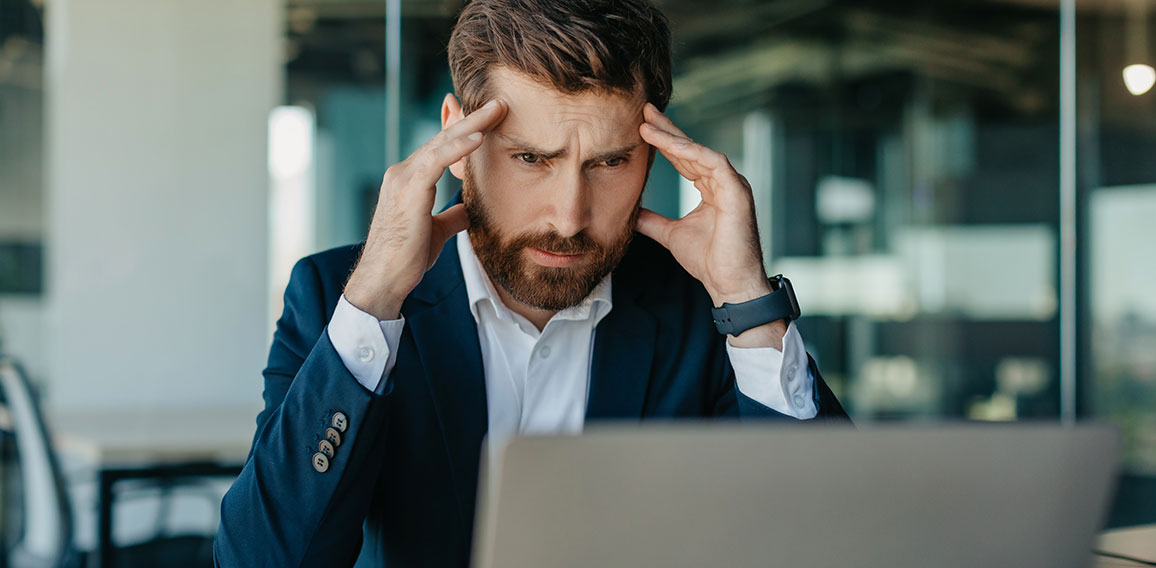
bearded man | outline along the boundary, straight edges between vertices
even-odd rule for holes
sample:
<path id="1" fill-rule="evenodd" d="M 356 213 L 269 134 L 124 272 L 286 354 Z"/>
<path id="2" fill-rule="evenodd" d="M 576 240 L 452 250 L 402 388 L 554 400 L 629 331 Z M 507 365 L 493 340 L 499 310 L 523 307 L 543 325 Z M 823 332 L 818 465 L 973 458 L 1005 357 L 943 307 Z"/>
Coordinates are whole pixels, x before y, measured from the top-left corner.
<path id="1" fill-rule="evenodd" d="M 799 315 L 788 282 L 766 276 L 756 230 L 752 191 L 724 155 L 693 142 L 662 113 L 671 95 L 670 37 L 666 20 L 647 0 L 474 0 L 462 10 L 447 49 L 456 94 L 444 98 L 441 132 L 404 161 L 387 168 L 366 242 L 305 257 L 293 270 L 265 372 L 265 405 L 245 468 L 224 499 L 215 555 L 220 566 L 465 565 L 469 561 L 481 451 L 518 433 L 579 433 L 591 421 L 721 417 L 786 419 L 847 418 L 806 352 L 792 319 Z M 642 192 L 657 150 L 702 193 L 702 204 L 682 219 L 671 220 L 640 207 Z M 460 202 L 432 216 L 436 183 L 446 168 L 463 181 Z"/>

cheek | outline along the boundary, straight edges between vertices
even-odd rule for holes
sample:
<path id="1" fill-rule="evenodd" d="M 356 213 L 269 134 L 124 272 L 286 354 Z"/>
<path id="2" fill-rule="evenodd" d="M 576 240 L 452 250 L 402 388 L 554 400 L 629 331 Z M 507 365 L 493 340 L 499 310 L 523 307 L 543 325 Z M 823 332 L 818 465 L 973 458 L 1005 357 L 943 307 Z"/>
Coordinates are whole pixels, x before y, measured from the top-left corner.
<path id="1" fill-rule="evenodd" d="M 603 198 L 618 204 L 618 208 L 630 208 L 638 199 L 643 190 L 646 177 L 646 163 L 636 161 L 619 170 L 595 170 L 590 181 L 598 188 L 598 192 Z"/>
<path id="2" fill-rule="evenodd" d="M 472 165 L 479 200 L 487 207 L 491 222 L 503 231 L 523 231 L 532 217 L 532 203 L 526 198 L 533 186 L 532 180 L 527 180 L 514 163 L 499 152 L 478 151 L 471 155 Z"/>
<path id="3" fill-rule="evenodd" d="M 485 145 L 471 156 L 477 156 L 475 169 L 482 181 L 485 191 L 493 193 L 512 194 L 517 194 L 519 190 L 524 191 L 532 188 L 535 184 L 543 182 L 543 176 L 549 171 L 545 168 L 537 170 L 522 166 L 503 151 L 489 148 Z"/>
<path id="4" fill-rule="evenodd" d="M 621 171 L 596 174 L 592 181 L 597 188 L 595 195 L 598 201 L 594 208 L 595 224 L 598 228 L 599 233 L 606 237 L 619 235 L 624 225 L 628 222 L 641 195 L 646 175 L 646 163 L 633 164 Z"/>
<path id="5" fill-rule="evenodd" d="M 482 149 L 471 155 L 471 163 L 475 177 L 476 185 L 480 195 L 493 209 L 497 203 L 507 200 L 509 193 L 508 174 L 504 169 L 508 166 L 500 160 L 497 152 L 489 151 L 484 144 Z"/>

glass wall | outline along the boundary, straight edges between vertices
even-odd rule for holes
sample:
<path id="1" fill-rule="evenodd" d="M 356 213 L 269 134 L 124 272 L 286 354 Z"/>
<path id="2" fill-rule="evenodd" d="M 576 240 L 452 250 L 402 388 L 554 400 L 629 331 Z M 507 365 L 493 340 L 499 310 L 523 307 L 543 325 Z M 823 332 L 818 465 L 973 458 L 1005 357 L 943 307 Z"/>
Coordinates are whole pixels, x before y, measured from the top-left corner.
<path id="1" fill-rule="evenodd" d="M 43 341 L 46 279 L 45 270 L 46 207 L 44 166 L 46 162 L 43 149 L 45 138 L 44 42 L 43 3 L 0 1 L 0 354 L 19 357 L 38 386 L 45 376 L 49 351 Z"/>
<path id="2" fill-rule="evenodd" d="M 693 2 L 670 2 L 679 49 L 673 114 L 694 137 L 734 157 L 755 188 L 769 269 L 793 278 L 805 316 L 799 327 L 824 374 L 857 421 L 942 418 L 998 419 L 1055 418 L 1059 412 L 1057 288 L 1058 65 L 1059 25 L 1057 10 L 963 1 L 925 4 L 861 1 L 832 3 L 728 3 L 724 9 Z M 694 193 L 680 194 L 680 210 L 694 206 Z"/>
<path id="3" fill-rule="evenodd" d="M 793 279 L 805 315 L 799 327 L 824 376 L 859 423 L 902 420 L 1059 420 L 1061 413 L 1061 118 L 1061 17 L 1059 0 L 940 1 L 832 0 L 655 0 L 672 20 L 675 43 L 675 90 L 669 113 L 693 138 L 726 153 L 753 185 L 768 268 Z M 1124 65 L 1154 59 L 1147 41 L 1153 21 L 1142 2 L 1091 2 L 1077 2 L 1077 112 L 1076 289 L 1078 416 L 1111 421 L 1121 427 L 1125 442 L 1122 484 L 1110 524 L 1156 522 L 1156 301 L 1148 292 L 1156 270 L 1149 243 L 1156 242 L 1156 129 L 1156 94 L 1132 95 L 1122 79 Z M 318 125 L 318 248 L 362 239 L 386 164 L 386 2 L 314 3 L 289 3 L 289 100 L 314 106 Z M 401 1 L 398 141 L 403 157 L 438 131 L 440 100 L 451 89 L 444 49 L 460 0 Z M 669 216 L 693 209 L 697 193 L 660 159 L 644 196 L 645 205 Z M 457 187 L 448 174 L 438 190 L 443 202 Z"/>
<path id="4" fill-rule="evenodd" d="M 1083 10 L 1078 21 L 1077 189 L 1080 233 L 1079 302 L 1082 399 L 1085 414 L 1111 421 L 1122 430 L 1124 447 L 1123 472 L 1115 515 L 1117 523 L 1152 522 L 1156 501 L 1156 294 L 1156 256 L 1151 248 L 1156 239 L 1156 95 L 1144 90 L 1144 70 L 1125 83 L 1125 69 L 1133 65 L 1156 65 L 1151 38 L 1156 25 L 1145 1 L 1131 0 L 1109 10 Z"/>

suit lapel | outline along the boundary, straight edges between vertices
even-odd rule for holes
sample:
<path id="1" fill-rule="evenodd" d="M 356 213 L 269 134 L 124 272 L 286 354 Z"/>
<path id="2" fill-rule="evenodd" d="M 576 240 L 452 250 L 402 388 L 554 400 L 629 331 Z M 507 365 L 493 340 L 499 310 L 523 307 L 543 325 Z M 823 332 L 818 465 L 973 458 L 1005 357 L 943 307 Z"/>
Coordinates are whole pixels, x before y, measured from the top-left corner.
<path id="1" fill-rule="evenodd" d="M 482 442 L 488 428 L 487 404 L 482 360 L 475 321 L 468 308 L 468 299 L 461 270 L 455 236 L 447 242 L 434 266 L 428 271 L 403 305 L 403 312 L 430 389 L 451 466 L 456 491 L 466 530 L 470 529 L 473 517 Z"/>
<path id="2" fill-rule="evenodd" d="M 610 419 L 636 419 L 642 416 L 654 352 L 657 329 L 657 323 L 653 316 L 638 305 L 636 300 L 641 291 L 634 278 L 622 277 L 615 273 L 613 284 L 613 308 L 596 329 L 590 377 L 591 381 L 586 416 L 587 420 Z"/>
<path id="3" fill-rule="evenodd" d="M 465 530 L 470 530 L 474 514 L 482 443 L 488 428 L 487 402 L 482 358 L 476 323 L 470 312 L 455 237 L 447 242 L 438 259 L 404 303 L 402 310 L 430 391 L 448 455 Z M 627 268 L 613 276 L 613 309 L 599 324 L 595 334 L 590 376 L 591 380 L 586 420 L 640 418 L 643 412 L 655 346 L 658 321 L 637 302 L 647 280 L 645 276 Z"/>

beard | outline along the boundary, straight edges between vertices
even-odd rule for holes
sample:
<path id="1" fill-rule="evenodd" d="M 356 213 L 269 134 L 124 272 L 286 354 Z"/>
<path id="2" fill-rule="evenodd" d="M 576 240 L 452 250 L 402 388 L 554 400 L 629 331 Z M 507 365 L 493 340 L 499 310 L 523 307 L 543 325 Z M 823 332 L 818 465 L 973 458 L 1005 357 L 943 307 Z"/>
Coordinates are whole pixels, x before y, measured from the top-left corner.
<path id="1" fill-rule="evenodd" d="M 472 169 L 467 161 L 461 196 L 469 219 L 468 235 L 479 262 L 493 283 L 500 287 L 518 302 L 542 310 L 559 311 L 576 305 L 583 301 L 617 265 L 624 255 L 632 239 L 641 207 L 641 195 L 622 231 L 609 243 L 603 244 L 584 231 L 566 238 L 553 231 L 505 235 L 496 225 L 480 194 Z M 529 247 L 556 254 L 583 255 L 574 265 L 565 267 L 550 267 L 537 264 L 529 259 L 526 252 Z"/>

